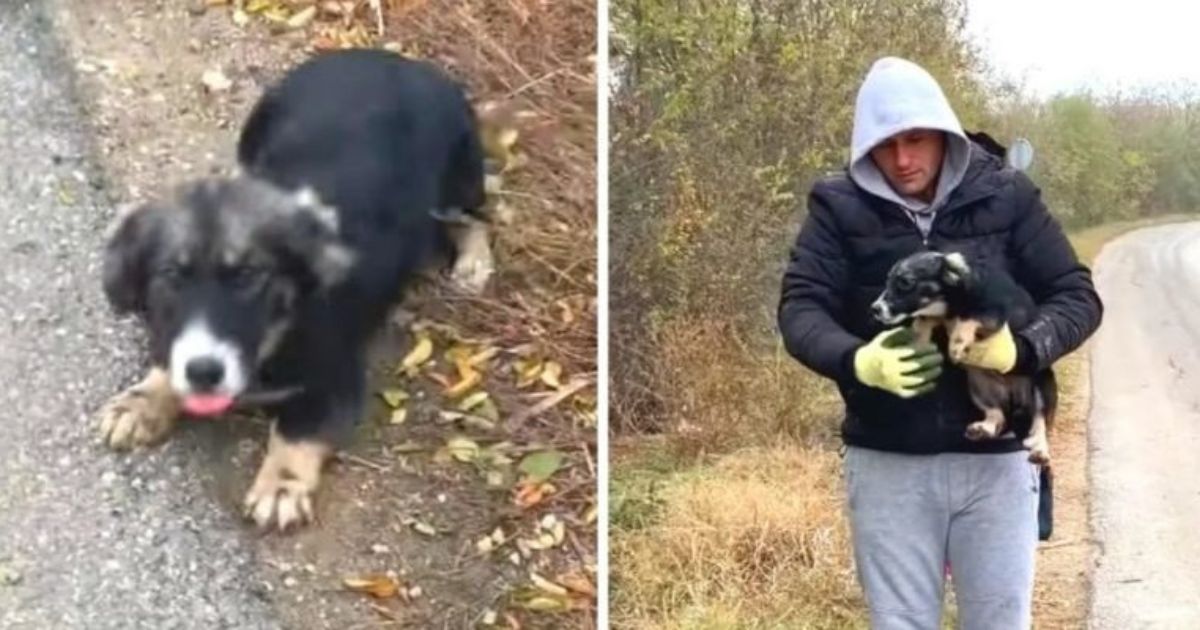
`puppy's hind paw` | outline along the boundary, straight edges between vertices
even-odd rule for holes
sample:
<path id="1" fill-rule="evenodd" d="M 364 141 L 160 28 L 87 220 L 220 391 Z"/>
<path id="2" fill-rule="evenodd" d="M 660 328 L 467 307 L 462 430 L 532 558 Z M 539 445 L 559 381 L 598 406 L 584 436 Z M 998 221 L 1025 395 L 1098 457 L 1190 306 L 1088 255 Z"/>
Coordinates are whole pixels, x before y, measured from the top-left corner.
<path id="1" fill-rule="evenodd" d="M 491 277 L 495 272 L 495 265 L 490 256 L 464 256 L 456 261 L 451 272 L 451 281 L 458 290 L 470 295 L 477 295 L 482 293 Z"/>
<path id="2" fill-rule="evenodd" d="M 996 427 L 990 423 L 983 421 L 979 421 L 970 424 L 967 428 L 965 434 L 969 440 L 977 441 L 996 438 Z"/>
<path id="3" fill-rule="evenodd" d="M 1023 445 L 1030 450 L 1029 461 L 1040 465 L 1048 465 L 1050 462 L 1050 453 L 1048 441 L 1042 436 L 1030 436 L 1023 441 Z"/>

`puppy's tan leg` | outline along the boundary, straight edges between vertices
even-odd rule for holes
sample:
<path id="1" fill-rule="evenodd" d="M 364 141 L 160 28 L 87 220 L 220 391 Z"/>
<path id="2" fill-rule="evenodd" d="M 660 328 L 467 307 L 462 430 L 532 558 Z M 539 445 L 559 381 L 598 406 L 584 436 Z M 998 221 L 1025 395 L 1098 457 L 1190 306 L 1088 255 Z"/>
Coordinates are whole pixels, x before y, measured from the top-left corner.
<path id="1" fill-rule="evenodd" d="M 451 272 L 451 279 L 458 288 L 466 293 L 475 294 L 481 293 L 488 281 L 495 271 L 495 264 L 489 241 L 488 227 L 486 223 L 470 217 L 464 217 L 460 224 L 449 227 L 458 254 Z"/>
<path id="2" fill-rule="evenodd" d="M 1046 419 L 1043 414 L 1037 413 L 1034 418 L 1030 433 L 1023 442 L 1023 445 L 1030 450 L 1029 460 L 1034 463 L 1044 465 L 1050 464 L 1050 451 L 1047 433 Z"/>
<path id="3" fill-rule="evenodd" d="M 154 444 L 166 438 L 171 431 L 180 412 L 180 401 L 171 388 L 168 372 L 160 367 L 153 367 L 142 381 L 128 388 L 105 403 L 99 413 L 101 434 L 105 443 L 112 448 L 122 450 Z"/>
<path id="4" fill-rule="evenodd" d="M 981 325 L 978 320 L 968 319 L 953 319 L 950 323 L 948 350 L 949 358 L 956 363 L 960 363 L 970 345 L 976 341 L 977 332 Z"/>
<path id="5" fill-rule="evenodd" d="M 1005 423 L 1004 415 L 1000 409 L 996 408 L 990 408 L 985 410 L 985 419 L 969 424 L 966 431 L 966 438 L 978 441 L 978 440 L 993 439 L 1000 435 L 1004 431 Z"/>
<path id="6" fill-rule="evenodd" d="M 935 317 L 918 316 L 913 319 L 912 328 L 915 334 L 915 340 L 919 343 L 930 343 L 935 329 L 943 324 L 943 319 Z"/>
<path id="7" fill-rule="evenodd" d="M 284 531 L 294 524 L 301 525 L 313 520 L 312 496 L 318 487 L 323 464 L 332 453 L 332 448 L 326 443 L 315 439 L 301 440 L 290 440 L 282 436 L 273 424 L 270 435 L 267 452 L 256 478 L 244 500 L 244 513 L 261 528 L 267 528 L 274 524 L 280 531 Z"/>

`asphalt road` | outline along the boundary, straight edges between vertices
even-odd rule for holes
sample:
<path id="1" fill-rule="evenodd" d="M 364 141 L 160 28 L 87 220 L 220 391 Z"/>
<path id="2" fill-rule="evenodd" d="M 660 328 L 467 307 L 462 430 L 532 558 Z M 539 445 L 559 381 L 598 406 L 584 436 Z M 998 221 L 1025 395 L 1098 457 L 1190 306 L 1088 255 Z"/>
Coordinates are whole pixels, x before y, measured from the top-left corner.
<path id="1" fill-rule="evenodd" d="M 1090 627 L 1100 629 L 1200 629 L 1200 385 L 1200 223 L 1139 230 L 1109 244 L 1096 262 L 1096 283 L 1107 307 L 1105 321 L 1097 336 L 1092 355 L 1093 405 L 1090 418 L 1093 527 L 1100 547 L 1094 578 Z"/>
<path id="2" fill-rule="evenodd" d="M 251 547 L 231 510 L 213 507 L 212 454 L 206 454 L 203 434 L 185 435 L 168 447 L 146 454 L 116 455 L 99 446 L 92 414 L 105 398 L 136 379 L 140 361 L 137 331 L 111 317 L 99 290 L 98 253 L 113 210 L 104 193 L 102 166 L 91 162 L 88 131 L 71 83 L 71 75 L 40 2 L 0 1 L 0 410 L 0 629 L 276 628 L 264 581 L 255 572 Z"/>

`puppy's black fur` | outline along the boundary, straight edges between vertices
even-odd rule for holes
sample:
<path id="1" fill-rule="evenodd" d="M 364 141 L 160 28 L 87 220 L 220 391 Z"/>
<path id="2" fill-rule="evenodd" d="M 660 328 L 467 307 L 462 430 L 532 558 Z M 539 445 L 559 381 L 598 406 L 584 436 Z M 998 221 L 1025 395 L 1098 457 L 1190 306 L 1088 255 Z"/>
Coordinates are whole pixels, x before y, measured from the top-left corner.
<path id="1" fill-rule="evenodd" d="M 1005 271 L 978 261 L 970 261 L 961 253 L 922 252 L 903 259 L 895 264 L 889 274 L 884 292 L 874 306 L 876 317 L 885 323 L 894 324 L 913 319 L 926 337 L 937 324 L 945 325 L 949 330 L 951 358 L 972 342 L 990 337 L 1007 324 L 1013 332 L 1028 324 L 1036 314 L 1036 305 L 1031 296 Z M 1003 374 L 967 366 L 972 399 L 981 410 L 1001 410 L 1004 423 L 990 434 L 974 422 L 967 434 L 973 439 L 995 438 L 1008 429 L 1034 447 L 1031 458 L 1043 464 L 1049 453 L 1043 449 L 1046 425 L 1052 423 L 1057 403 L 1057 389 L 1053 371 L 1044 370 L 1035 375 Z"/>
<path id="2" fill-rule="evenodd" d="M 300 390 L 277 405 L 278 431 L 284 440 L 339 440 L 363 413 L 366 345 L 410 279 L 433 261 L 453 256 L 453 241 L 438 211 L 474 216 L 484 203 L 484 158 L 474 113 L 462 88 L 431 65 L 380 51 L 356 50 L 318 56 L 293 70 L 258 101 L 241 132 L 237 153 L 243 173 L 232 179 L 211 180 L 182 187 L 173 199 L 146 205 L 121 223 L 107 246 L 104 289 L 116 310 L 141 313 L 150 329 L 153 362 L 172 373 L 172 385 L 180 396 L 217 389 L 220 370 L 172 366 L 172 354 L 187 326 L 203 319 L 207 338 L 218 338 L 241 366 L 224 365 L 225 372 L 244 370 L 246 384 L 229 393 L 243 400 L 258 390 Z"/>

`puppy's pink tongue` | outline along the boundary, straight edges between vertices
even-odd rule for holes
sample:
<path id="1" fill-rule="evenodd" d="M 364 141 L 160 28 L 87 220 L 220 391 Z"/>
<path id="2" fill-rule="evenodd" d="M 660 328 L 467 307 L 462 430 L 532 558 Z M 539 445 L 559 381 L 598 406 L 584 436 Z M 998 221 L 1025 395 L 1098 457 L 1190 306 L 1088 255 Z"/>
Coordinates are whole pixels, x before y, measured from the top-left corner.
<path id="1" fill-rule="evenodd" d="M 226 395 L 194 394 L 185 397 L 183 403 L 184 408 L 189 414 L 197 416 L 212 416 L 220 414 L 229 409 L 233 403 L 233 397 Z"/>

